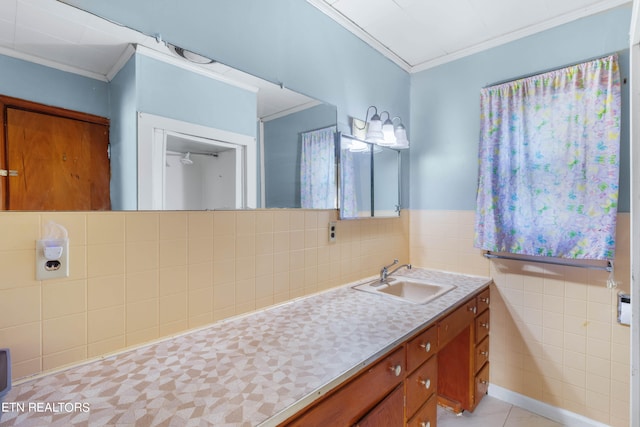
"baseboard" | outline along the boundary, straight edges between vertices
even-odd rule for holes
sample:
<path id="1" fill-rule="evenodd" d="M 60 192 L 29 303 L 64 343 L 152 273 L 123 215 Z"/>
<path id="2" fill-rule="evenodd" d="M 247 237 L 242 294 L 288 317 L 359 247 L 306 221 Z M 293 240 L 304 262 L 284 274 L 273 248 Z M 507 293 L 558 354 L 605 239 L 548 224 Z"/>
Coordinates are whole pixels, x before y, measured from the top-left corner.
<path id="1" fill-rule="evenodd" d="M 489 395 L 503 401 L 525 409 L 530 412 L 543 416 L 568 427 L 609 427 L 609 426 L 576 413 L 560 408 L 548 404 L 526 396 L 490 383 L 488 391 Z"/>

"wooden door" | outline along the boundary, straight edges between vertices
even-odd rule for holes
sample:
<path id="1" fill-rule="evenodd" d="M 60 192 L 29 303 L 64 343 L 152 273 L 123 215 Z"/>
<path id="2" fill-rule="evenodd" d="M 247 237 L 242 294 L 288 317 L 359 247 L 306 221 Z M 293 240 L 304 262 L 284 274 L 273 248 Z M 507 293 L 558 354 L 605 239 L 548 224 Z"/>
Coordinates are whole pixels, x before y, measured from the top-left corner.
<path id="1" fill-rule="evenodd" d="M 110 168 L 108 154 L 108 120 L 60 109 L 29 104 L 27 109 L 23 103 L 16 105 L 5 103 L 3 110 L 5 128 L 4 137 L 5 169 L 17 172 L 17 176 L 4 177 L 4 209 L 16 210 L 110 210 Z"/>

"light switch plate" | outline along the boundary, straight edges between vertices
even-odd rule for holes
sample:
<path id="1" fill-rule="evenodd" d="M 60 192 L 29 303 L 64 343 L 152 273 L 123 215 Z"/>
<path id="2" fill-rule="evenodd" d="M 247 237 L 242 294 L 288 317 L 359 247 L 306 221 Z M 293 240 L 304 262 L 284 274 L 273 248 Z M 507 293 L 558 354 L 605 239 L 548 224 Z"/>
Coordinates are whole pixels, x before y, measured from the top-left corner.
<path id="1" fill-rule="evenodd" d="M 35 269 L 36 273 L 36 280 L 44 280 L 64 278 L 69 276 L 69 239 L 60 239 L 53 245 L 62 247 L 62 254 L 58 260 L 49 260 L 45 255 L 45 247 L 52 246 L 52 242 L 49 240 L 37 240 L 36 243 Z"/>
<path id="2" fill-rule="evenodd" d="M 630 325 L 631 321 L 631 307 L 630 298 L 631 298 L 629 294 L 619 293 L 618 296 L 618 322 L 623 325 Z"/>

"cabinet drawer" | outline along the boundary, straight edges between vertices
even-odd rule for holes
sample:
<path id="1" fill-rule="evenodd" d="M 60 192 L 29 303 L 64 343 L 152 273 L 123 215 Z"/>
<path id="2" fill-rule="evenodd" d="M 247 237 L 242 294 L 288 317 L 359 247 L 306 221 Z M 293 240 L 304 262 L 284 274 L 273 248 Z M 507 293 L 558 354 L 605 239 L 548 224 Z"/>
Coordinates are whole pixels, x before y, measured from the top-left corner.
<path id="1" fill-rule="evenodd" d="M 476 376 L 475 379 L 475 392 L 474 407 L 478 404 L 483 397 L 487 394 L 489 382 L 489 368 L 490 364 L 488 361 Z"/>
<path id="2" fill-rule="evenodd" d="M 477 373 L 488 360 L 489 358 L 489 337 L 486 337 L 481 343 L 476 346 L 475 353 L 475 368 L 474 372 Z"/>
<path id="3" fill-rule="evenodd" d="M 437 398 L 435 394 L 430 397 L 426 404 L 421 407 L 414 417 L 409 420 L 406 427 L 436 427 L 437 421 Z"/>
<path id="4" fill-rule="evenodd" d="M 475 329 L 476 343 L 478 343 L 484 339 L 489 334 L 490 324 L 490 311 L 488 310 L 478 316 L 475 320 Z"/>
<path id="5" fill-rule="evenodd" d="M 438 371 L 437 362 L 437 355 L 430 359 L 409 376 L 405 382 L 406 388 L 406 399 L 407 417 L 411 417 L 435 392 L 437 388 L 437 375 Z"/>
<path id="6" fill-rule="evenodd" d="M 434 354 L 437 353 L 437 327 L 431 327 L 420 334 L 409 342 L 407 346 L 407 371 L 411 372 Z"/>
<path id="7" fill-rule="evenodd" d="M 490 300 L 490 289 L 488 288 L 482 292 L 476 297 L 478 313 L 481 313 L 488 308 L 489 308 Z"/>
<path id="8" fill-rule="evenodd" d="M 371 366 L 364 372 L 294 420 L 286 425 L 300 426 L 352 425 L 360 419 L 374 406 L 379 402 L 396 386 L 405 378 L 405 354 L 404 347 L 400 347 L 380 361 Z"/>
<path id="9" fill-rule="evenodd" d="M 472 323 L 477 311 L 476 302 L 475 298 L 463 305 L 447 316 L 438 323 L 438 346 L 441 348 L 458 335 L 463 330 Z"/>

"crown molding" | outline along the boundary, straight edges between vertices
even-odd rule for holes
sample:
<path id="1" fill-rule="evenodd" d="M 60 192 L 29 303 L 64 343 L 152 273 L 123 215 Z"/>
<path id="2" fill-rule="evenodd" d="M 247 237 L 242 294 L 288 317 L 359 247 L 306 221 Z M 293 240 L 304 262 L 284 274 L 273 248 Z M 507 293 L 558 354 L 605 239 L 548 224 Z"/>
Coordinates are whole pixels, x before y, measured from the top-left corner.
<path id="1" fill-rule="evenodd" d="M 307 2 L 328 16 L 344 28 L 352 33 L 384 56 L 389 59 L 405 71 L 411 72 L 411 65 L 394 52 L 348 18 L 322 0 L 307 0 Z"/>
<path id="2" fill-rule="evenodd" d="M 631 0 L 607 0 L 598 4 L 556 17 L 552 19 L 485 41 L 471 47 L 457 51 L 451 53 L 434 59 L 426 61 L 411 67 L 411 73 L 419 72 L 481 52 L 540 32 L 554 28 L 573 21 L 625 5 L 631 3 Z"/>
<path id="3" fill-rule="evenodd" d="M 455 51 L 439 57 L 411 65 L 394 52 L 348 18 L 322 0 L 307 0 L 307 2 L 318 9 L 400 67 L 409 73 L 414 73 L 422 71 L 450 62 L 514 41 L 591 15 L 593 15 L 631 3 L 633 0 L 606 0 L 528 27 L 482 42 L 468 48 Z M 635 43 L 640 42 L 640 23 L 639 28 L 634 36 L 639 39 Z"/>

